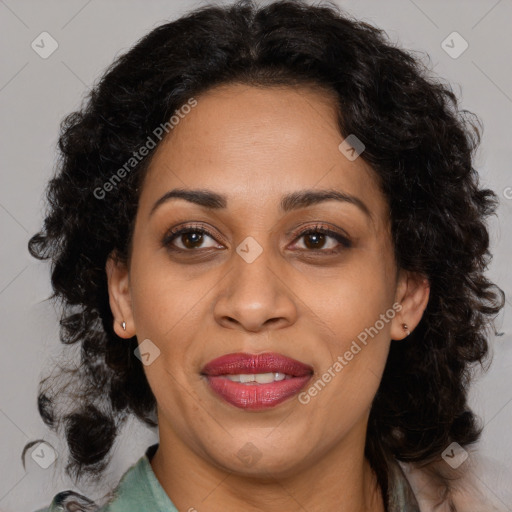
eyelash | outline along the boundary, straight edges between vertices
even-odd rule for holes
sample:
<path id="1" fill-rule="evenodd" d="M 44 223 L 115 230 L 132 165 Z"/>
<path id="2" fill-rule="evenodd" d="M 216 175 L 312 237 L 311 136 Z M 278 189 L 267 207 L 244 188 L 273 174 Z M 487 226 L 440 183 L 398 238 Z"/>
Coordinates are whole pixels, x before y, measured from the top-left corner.
<path id="1" fill-rule="evenodd" d="M 352 242 L 345 236 L 322 225 L 316 225 L 305 230 L 294 233 L 294 241 L 308 235 L 320 233 L 333 238 L 341 244 L 343 248 L 325 250 L 321 249 L 299 249 L 303 251 L 321 253 L 329 255 L 338 253 L 345 249 L 352 247 Z M 197 225 L 190 225 L 179 228 L 174 228 L 167 233 L 162 242 L 162 245 L 172 251 L 176 252 L 187 253 L 198 251 L 201 249 L 185 249 L 174 247 L 172 244 L 173 241 L 183 234 L 195 233 L 206 234 L 216 241 L 215 235 L 203 226 Z"/>

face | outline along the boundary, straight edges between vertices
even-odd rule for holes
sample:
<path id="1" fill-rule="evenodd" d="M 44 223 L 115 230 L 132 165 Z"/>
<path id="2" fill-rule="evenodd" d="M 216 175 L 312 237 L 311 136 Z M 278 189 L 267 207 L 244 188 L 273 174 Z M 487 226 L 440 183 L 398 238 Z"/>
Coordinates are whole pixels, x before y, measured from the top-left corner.
<path id="1" fill-rule="evenodd" d="M 367 417 L 385 365 L 391 339 L 405 338 L 402 321 L 412 330 L 420 319 L 428 297 L 422 281 L 396 268 L 390 230 L 389 209 L 372 169 L 361 158 L 351 159 L 338 148 L 343 139 L 338 132 L 332 98 L 322 91 L 306 88 L 260 88 L 236 84 L 219 86 L 196 98 L 197 103 L 157 149 L 144 181 L 134 228 L 131 258 L 128 267 L 108 262 L 110 300 L 119 336 L 136 336 L 147 363 L 143 367 L 158 404 L 160 437 L 218 467 L 237 473 L 287 475 L 330 457 L 364 445 Z M 214 194 L 214 198 L 198 194 L 189 197 L 163 196 L 176 189 Z M 216 358 L 235 354 L 221 365 L 207 365 Z M 259 382 L 233 382 L 252 379 L 257 371 Z M 123 318 L 127 322 L 126 332 L 118 327 Z"/>

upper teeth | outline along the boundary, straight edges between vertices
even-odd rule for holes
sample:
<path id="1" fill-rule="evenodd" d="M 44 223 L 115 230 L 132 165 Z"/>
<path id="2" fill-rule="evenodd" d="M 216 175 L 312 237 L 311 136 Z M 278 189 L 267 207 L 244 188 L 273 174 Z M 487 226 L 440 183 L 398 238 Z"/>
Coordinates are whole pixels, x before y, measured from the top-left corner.
<path id="1" fill-rule="evenodd" d="M 261 384 L 271 383 L 275 381 L 280 381 L 291 377 L 283 373 L 278 372 L 274 373 L 247 374 L 225 375 L 230 380 L 236 382 L 244 383 L 248 383 L 255 382 Z"/>

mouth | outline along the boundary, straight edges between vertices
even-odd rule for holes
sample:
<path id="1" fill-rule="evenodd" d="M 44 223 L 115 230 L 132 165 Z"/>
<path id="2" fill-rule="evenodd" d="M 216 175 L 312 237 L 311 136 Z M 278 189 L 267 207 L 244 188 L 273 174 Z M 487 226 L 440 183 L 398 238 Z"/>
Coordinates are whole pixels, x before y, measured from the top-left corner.
<path id="1" fill-rule="evenodd" d="M 300 392 L 313 375 L 313 368 L 301 362 L 276 353 L 264 353 L 255 355 L 244 353 L 226 354 L 211 361 L 204 366 L 201 373 L 206 378 L 210 388 L 218 397 L 236 407 L 248 410 L 259 410 L 274 407 Z"/>

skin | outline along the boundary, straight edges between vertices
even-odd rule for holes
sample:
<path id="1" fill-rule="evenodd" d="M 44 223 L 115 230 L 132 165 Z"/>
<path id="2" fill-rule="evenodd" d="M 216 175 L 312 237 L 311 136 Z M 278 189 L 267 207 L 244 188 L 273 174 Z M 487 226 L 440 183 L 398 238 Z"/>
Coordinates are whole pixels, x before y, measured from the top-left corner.
<path id="1" fill-rule="evenodd" d="M 384 511 L 382 495 L 364 452 L 368 414 L 384 368 L 391 340 L 406 337 L 402 322 L 412 331 L 420 320 L 429 298 L 429 283 L 423 276 L 397 269 L 391 240 L 388 202 L 378 187 L 373 169 L 361 158 L 351 161 L 337 148 L 343 139 L 337 128 L 333 98 L 325 91 L 304 86 L 259 88 L 240 84 L 218 86 L 197 97 L 198 104 L 178 124 L 156 150 L 143 184 L 134 229 L 131 257 L 127 266 L 110 256 L 106 266 L 115 331 L 122 338 L 150 339 L 161 354 L 144 369 L 157 402 L 160 445 L 151 463 L 158 480 L 178 509 L 204 512 L 247 511 Z M 200 371 L 207 362 L 224 354 L 277 352 L 314 367 L 313 383 L 346 352 L 357 335 L 376 322 L 396 302 L 402 308 L 307 405 L 301 404 L 295 396 L 271 409 L 250 412 L 228 404 L 211 391 Z M 333 189 L 359 198 L 368 208 L 370 216 L 352 203 L 330 200 L 284 213 L 278 209 L 282 195 L 305 189 Z M 205 189 L 227 195 L 227 208 L 212 210 L 178 198 L 162 204 L 150 215 L 154 203 L 169 190 L 176 188 Z M 210 230 L 216 237 L 205 234 L 202 240 L 181 234 L 165 247 L 161 242 L 172 227 L 195 223 Z M 329 235 L 320 243 L 299 234 L 320 223 L 348 237 L 353 244 L 348 248 Z M 248 235 L 257 241 L 263 252 L 250 264 L 235 251 Z M 255 453 L 250 463 L 236 455 L 244 448 Z M 336 254 L 323 254 L 330 249 L 338 249 Z M 189 252 L 172 252 L 172 246 Z"/>

